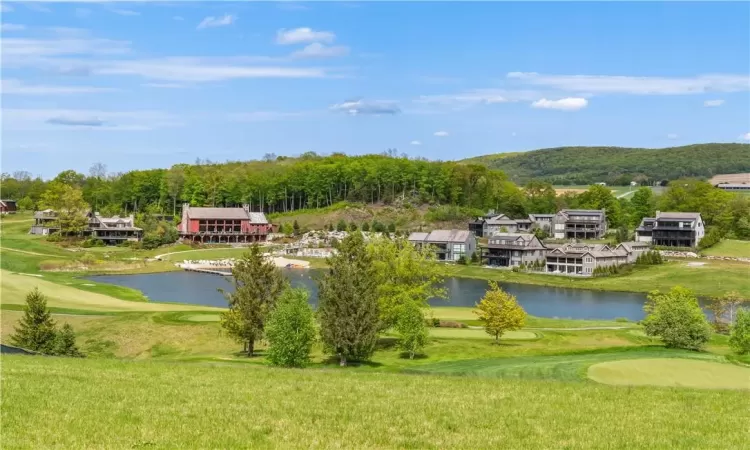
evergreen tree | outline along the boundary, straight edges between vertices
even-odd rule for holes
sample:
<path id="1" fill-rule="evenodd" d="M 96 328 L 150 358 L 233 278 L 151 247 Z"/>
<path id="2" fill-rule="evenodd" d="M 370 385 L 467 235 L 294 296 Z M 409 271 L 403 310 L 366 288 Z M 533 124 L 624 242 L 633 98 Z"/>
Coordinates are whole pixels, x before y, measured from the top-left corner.
<path id="1" fill-rule="evenodd" d="M 372 259 L 367 250 L 362 233 L 352 233 L 339 244 L 337 254 L 328 258 L 329 270 L 319 281 L 319 307 L 318 312 L 321 328 L 321 338 L 328 352 L 338 357 L 342 367 L 350 361 L 360 361 L 369 359 L 375 349 L 379 323 L 379 314 L 377 290 L 377 272 Z"/>
<path id="2" fill-rule="evenodd" d="M 397 232 L 396 231 L 396 227 L 395 223 L 391 222 L 388 226 L 388 232 L 393 233 Z"/>
<path id="3" fill-rule="evenodd" d="M 55 324 L 47 307 L 46 297 L 36 288 L 26 295 L 26 303 L 24 307 L 24 313 L 18 325 L 15 329 L 15 334 L 11 336 L 11 341 L 13 345 L 29 350 L 49 354 L 54 353 L 54 348 L 56 336 Z"/>
<path id="4" fill-rule="evenodd" d="M 351 222 L 349 225 L 349 231 L 353 232 L 357 231 L 358 228 L 355 222 Z"/>
<path id="5" fill-rule="evenodd" d="M 370 230 L 370 226 L 369 222 L 364 222 L 361 227 L 361 230 L 364 232 L 369 232 Z"/>
<path id="6" fill-rule="evenodd" d="M 295 219 L 293 223 L 293 232 L 295 236 L 299 235 L 300 233 L 300 227 L 296 219 Z"/>
<path id="7" fill-rule="evenodd" d="M 265 322 L 269 313 L 274 307 L 276 302 L 288 286 L 288 282 L 280 270 L 272 262 L 265 259 L 259 246 L 255 244 L 237 261 L 232 269 L 234 292 L 229 293 L 222 290 L 229 303 L 229 310 L 221 314 L 221 325 L 234 339 L 243 344 L 248 356 L 253 356 L 255 341 L 263 336 Z"/>
<path id="8" fill-rule="evenodd" d="M 65 324 L 57 334 L 54 347 L 54 354 L 59 356 L 80 357 L 84 356 L 77 347 L 75 333 L 73 327 L 69 324 Z"/>
<path id="9" fill-rule="evenodd" d="M 347 224 L 345 220 L 341 219 L 338 223 L 336 227 L 336 231 L 342 232 L 340 231 L 345 231 L 348 229 Z"/>
<path id="10" fill-rule="evenodd" d="M 489 283 L 490 289 L 476 306 L 476 310 L 474 312 L 484 324 L 485 330 L 488 334 L 495 337 L 497 343 L 504 332 L 508 331 L 517 330 L 523 327 L 527 315 L 523 308 L 518 304 L 514 296 L 502 290 L 496 282 L 490 281 Z"/>
<path id="11" fill-rule="evenodd" d="M 333 224 L 329 223 L 328 226 L 328 231 L 334 231 L 334 227 Z"/>
<path id="12" fill-rule="evenodd" d="M 288 289 L 281 296 L 276 306 L 270 314 L 266 326 L 265 334 L 269 344 L 267 355 L 268 360 L 274 365 L 286 367 L 304 367 L 309 361 L 312 348 L 315 338 L 316 330 L 314 321 L 313 312 L 308 302 L 309 293 L 304 289 Z"/>

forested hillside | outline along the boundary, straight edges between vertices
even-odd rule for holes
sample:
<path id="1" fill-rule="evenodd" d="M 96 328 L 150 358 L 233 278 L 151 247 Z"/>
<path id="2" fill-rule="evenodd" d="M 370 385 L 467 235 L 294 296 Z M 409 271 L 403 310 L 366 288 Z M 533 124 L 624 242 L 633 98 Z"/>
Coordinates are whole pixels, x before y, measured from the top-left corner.
<path id="1" fill-rule="evenodd" d="M 511 154 L 496 154 L 467 159 L 462 162 L 481 164 L 504 171 L 513 182 L 523 183 L 535 178 L 557 185 L 584 185 L 600 182 L 624 186 L 632 181 L 647 183 L 690 177 L 709 178 L 716 174 L 750 172 L 750 144 L 697 144 L 688 146 L 659 149 L 608 147 L 564 147 L 538 150 Z"/>
<path id="2" fill-rule="evenodd" d="M 518 204 L 523 194 L 502 172 L 479 165 L 469 165 L 452 162 L 434 162 L 386 155 L 347 156 L 339 154 L 323 157 L 310 153 L 297 158 L 267 158 L 263 161 L 217 163 L 201 162 L 193 165 L 181 164 L 168 169 L 138 170 L 125 173 L 108 174 L 105 167 L 96 164 L 87 176 L 71 170 L 62 172 L 52 181 L 33 179 L 25 172 L 2 175 L 2 190 L 4 198 L 18 199 L 21 209 L 32 209 L 40 205 L 41 196 L 51 183 L 60 183 L 82 189 L 84 200 L 101 212 L 119 214 L 142 210 L 151 205 L 164 212 L 175 213 L 184 201 L 196 206 L 228 206 L 250 204 L 252 210 L 272 213 L 287 212 L 305 208 L 322 208 L 344 200 L 365 203 L 402 204 L 445 204 L 485 210 L 489 208 L 506 209 Z"/>

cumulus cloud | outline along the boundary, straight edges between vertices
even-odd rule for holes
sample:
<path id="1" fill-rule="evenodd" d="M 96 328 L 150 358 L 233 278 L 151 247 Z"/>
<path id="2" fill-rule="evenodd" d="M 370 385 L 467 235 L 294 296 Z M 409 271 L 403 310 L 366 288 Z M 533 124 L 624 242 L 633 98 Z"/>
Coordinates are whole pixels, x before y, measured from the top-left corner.
<path id="1" fill-rule="evenodd" d="M 668 135 L 667 133 L 667 138 L 671 140 L 677 139 L 679 136 L 677 134 L 673 133 L 669 133 Z"/>
<path id="2" fill-rule="evenodd" d="M 410 142 L 410 145 L 419 146 L 423 145 L 422 144 L 422 142 L 418 140 L 414 140 Z"/>
<path id="3" fill-rule="evenodd" d="M 724 100 L 720 99 L 716 99 L 718 100 L 708 100 L 704 101 L 704 107 L 718 107 L 724 104 Z"/>
<path id="4" fill-rule="evenodd" d="M 739 137 L 742 139 L 745 140 L 750 141 L 750 132 L 749 132 Z"/>
<path id="5" fill-rule="evenodd" d="M 346 56 L 349 52 L 349 48 L 345 46 L 327 46 L 318 42 L 315 42 L 308 45 L 301 50 L 292 53 L 292 58 L 317 58 Z"/>
<path id="6" fill-rule="evenodd" d="M 446 131 L 438 131 L 434 133 L 434 136 L 439 137 L 445 137 L 449 136 L 449 133 Z"/>
<path id="7" fill-rule="evenodd" d="M 285 29 L 281 29 L 277 31 L 276 42 L 281 45 L 286 45 L 304 43 L 310 43 L 317 42 L 330 43 L 335 40 L 335 34 L 327 31 L 316 31 L 307 27 L 303 27 L 289 30 Z"/>
<path id="8" fill-rule="evenodd" d="M 0 31 L 4 32 L 21 31 L 26 29 L 26 26 L 21 24 L 3 23 L 1 24 L 0 25 Z"/>
<path id="9" fill-rule="evenodd" d="M 568 111 L 574 111 L 582 109 L 588 105 L 588 101 L 584 98 L 579 98 L 570 97 L 557 100 L 550 100 L 543 98 L 532 103 L 532 108 L 545 109 L 550 109 Z"/>
<path id="10" fill-rule="evenodd" d="M 678 95 L 717 92 L 736 92 L 750 90 L 750 76 L 746 75 L 724 74 L 714 74 L 700 75 L 693 77 L 652 77 L 618 76 L 576 75 L 545 75 L 532 72 L 511 72 L 506 75 L 508 79 L 524 84 L 577 92 L 596 94 L 667 95 Z"/>
<path id="11" fill-rule="evenodd" d="M 230 25 L 235 22 L 237 16 L 226 14 L 220 17 L 210 16 L 205 17 L 202 21 L 198 24 L 197 29 L 202 29 L 209 28 L 226 26 Z"/>
<path id="12" fill-rule="evenodd" d="M 367 101 L 359 99 L 359 100 L 346 101 L 342 103 L 333 105 L 329 108 L 333 111 L 338 112 L 345 112 L 351 115 L 397 115 L 401 110 L 395 102 L 387 101 Z"/>

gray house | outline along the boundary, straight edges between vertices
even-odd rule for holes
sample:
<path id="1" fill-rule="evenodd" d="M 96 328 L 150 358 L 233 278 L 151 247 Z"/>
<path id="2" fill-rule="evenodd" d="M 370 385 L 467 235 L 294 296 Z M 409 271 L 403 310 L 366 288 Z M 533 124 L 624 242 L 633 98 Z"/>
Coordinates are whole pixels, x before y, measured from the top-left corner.
<path id="1" fill-rule="evenodd" d="M 532 223 L 532 224 L 541 229 L 543 229 L 549 233 L 552 228 L 552 224 L 555 214 L 529 214 L 529 219 Z"/>
<path id="2" fill-rule="evenodd" d="M 532 234 L 499 234 L 489 238 L 487 247 L 482 258 L 485 263 L 492 266 L 511 267 L 534 264 L 545 259 L 545 255 L 547 250 L 538 238 Z"/>
<path id="3" fill-rule="evenodd" d="M 628 263 L 635 263 L 636 259 L 642 254 L 646 252 L 650 251 L 651 247 L 648 242 L 623 242 L 619 244 L 615 248 L 615 250 L 620 249 L 624 250 L 628 253 L 627 260 Z"/>
<path id="4" fill-rule="evenodd" d="M 606 214 L 604 210 L 581 210 L 563 209 L 556 214 L 553 220 L 553 227 L 552 231 L 554 239 L 600 239 L 607 233 L 607 227 Z"/>
<path id="5" fill-rule="evenodd" d="M 438 261 L 457 261 L 463 256 L 468 259 L 473 255 L 476 250 L 476 238 L 469 230 L 436 230 L 429 233 L 421 232 L 414 232 L 409 235 L 408 240 L 415 245 L 420 246 L 431 246 L 435 250 Z"/>
<path id="6" fill-rule="evenodd" d="M 662 212 L 656 211 L 656 218 L 644 218 L 639 226 L 636 230 L 636 241 L 643 242 L 650 242 L 655 246 L 678 247 L 697 247 L 700 241 L 705 234 L 705 227 L 700 213 L 688 212 Z"/>
<path id="7" fill-rule="evenodd" d="M 624 248 L 618 247 L 614 249 L 606 245 L 578 244 L 566 244 L 547 252 L 546 265 L 548 273 L 559 273 L 573 275 L 591 276 L 597 267 L 601 267 L 622 265 L 628 263 L 628 251 Z"/>

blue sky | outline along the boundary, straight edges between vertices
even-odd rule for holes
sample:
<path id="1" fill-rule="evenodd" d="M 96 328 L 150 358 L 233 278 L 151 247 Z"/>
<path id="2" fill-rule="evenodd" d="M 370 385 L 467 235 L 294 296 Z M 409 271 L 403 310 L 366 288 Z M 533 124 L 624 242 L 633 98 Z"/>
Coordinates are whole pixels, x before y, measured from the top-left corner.
<path id="1" fill-rule="evenodd" d="M 2 172 L 25 170 L 48 178 L 67 168 L 85 172 L 95 162 L 104 162 L 112 172 L 157 167 L 209 158 L 213 161 L 256 159 L 267 153 L 295 155 L 305 152 L 363 154 L 394 148 L 409 155 L 437 159 L 457 159 L 476 155 L 568 145 L 595 145 L 663 147 L 705 142 L 749 142 L 750 134 L 750 3 L 740 3 L 505 3 L 349 2 L 285 3 L 173 2 L 169 3 L 97 2 L 74 3 L 2 2 Z"/>

